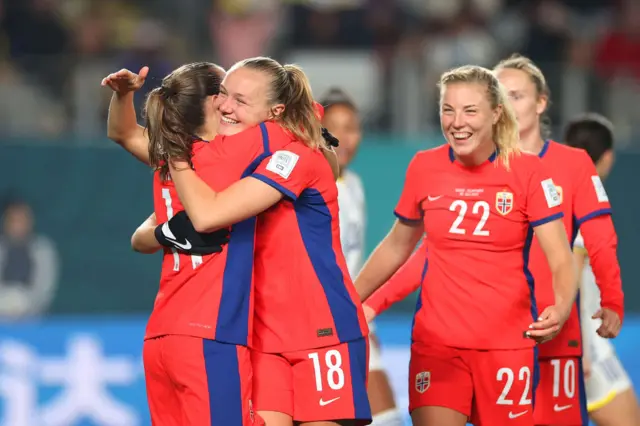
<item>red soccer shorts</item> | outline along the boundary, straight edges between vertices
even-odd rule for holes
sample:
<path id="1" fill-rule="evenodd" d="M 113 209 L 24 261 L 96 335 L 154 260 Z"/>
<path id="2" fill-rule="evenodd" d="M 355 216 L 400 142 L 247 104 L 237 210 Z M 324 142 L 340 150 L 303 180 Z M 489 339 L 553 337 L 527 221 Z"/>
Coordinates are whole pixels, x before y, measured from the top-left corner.
<path id="1" fill-rule="evenodd" d="M 334 346 L 277 354 L 250 351 L 254 372 L 254 399 L 256 411 L 273 411 L 288 414 L 296 421 L 304 422 L 349 419 L 362 420 L 360 424 L 365 425 L 371 423 L 371 414 L 367 394 L 368 354 L 368 339 L 364 338 Z"/>
<path id="2" fill-rule="evenodd" d="M 249 350 L 245 347 L 195 337 L 178 335 L 168 335 L 144 341 L 143 357 L 148 401 L 153 425 L 164 426 L 255 426 L 251 404 L 252 374 Z"/>
<path id="3" fill-rule="evenodd" d="M 536 425 L 575 426 L 588 425 L 588 417 L 582 363 L 580 357 L 559 357 L 539 359 L 540 369 L 540 382 L 536 392 L 534 417 Z"/>
<path id="4" fill-rule="evenodd" d="M 410 412 L 420 407 L 435 406 L 446 407 L 467 415 L 475 426 L 496 426 L 500 425 L 521 426 L 533 426 L 533 416 L 532 394 L 537 377 L 534 348 L 514 350 L 480 350 L 458 349 L 414 342 L 411 347 L 411 356 L 409 372 L 409 386 Z"/>

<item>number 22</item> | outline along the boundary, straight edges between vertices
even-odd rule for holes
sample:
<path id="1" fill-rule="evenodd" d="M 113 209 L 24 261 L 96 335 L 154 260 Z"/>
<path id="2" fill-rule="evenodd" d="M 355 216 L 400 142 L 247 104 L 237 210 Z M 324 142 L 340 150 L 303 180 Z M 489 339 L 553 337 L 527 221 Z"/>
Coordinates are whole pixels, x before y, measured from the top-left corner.
<path id="1" fill-rule="evenodd" d="M 506 379 L 506 382 L 500 395 L 496 403 L 499 405 L 513 405 L 514 401 L 510 399 L 506 399 L 513 385 L 515 377 L 513 370 L 505 367 L 499 369 L 497 373 L 496 379 L 499 383 Z M 519 402 L 519 405 L 530 405 L 532 401 L 528 397 L 531 386 L 531 373 L 528 367 L 524 366 L 519 370 L 518 379 L 521 381 L 525 381 L 524 389 Z"/>
<path id="2" fill-rule="evenodd" d="M 489 230 L 483 229 L 489 217 L 490 211 L 490 205 L 485 201 L 478 201 L 473 203 L 472 210 L 472 215 L 477 215 L 481 213 L 481 217 L 472 234 L 476 236 L 489 236 L 490 234 Z M 466 234 L 466 230 L 459 227 L 465 218 L 468 208 L 467 202 L 460 200 L 454 200 L 448 209 L 453 212 L 459 210 L 458 216 L 454 221 L 449 230 L 450 233 L 462 235 Z"/>

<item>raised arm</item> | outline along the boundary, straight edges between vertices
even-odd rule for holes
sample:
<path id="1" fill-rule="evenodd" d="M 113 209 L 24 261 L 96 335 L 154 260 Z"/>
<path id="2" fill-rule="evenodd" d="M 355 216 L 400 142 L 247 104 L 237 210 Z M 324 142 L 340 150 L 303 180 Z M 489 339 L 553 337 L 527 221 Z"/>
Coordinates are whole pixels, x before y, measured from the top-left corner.
<path id="1" fill-rule="evenodd" d="M 149 67 L 143 67 L 137 74 L 125 69 L 109 75 L 102 80 L 101 86 L 108 86 L 114 91 L 110 102 L 108 120 L 108 128 L 107 133 L 108 137 L 117 143 L 139 160 L 148 165 L 149 160 L 148 149 L 149 139 L 142 126 L 138 125 L 134 103 L 134 93 L 142 87 L 149 71 Z"/>

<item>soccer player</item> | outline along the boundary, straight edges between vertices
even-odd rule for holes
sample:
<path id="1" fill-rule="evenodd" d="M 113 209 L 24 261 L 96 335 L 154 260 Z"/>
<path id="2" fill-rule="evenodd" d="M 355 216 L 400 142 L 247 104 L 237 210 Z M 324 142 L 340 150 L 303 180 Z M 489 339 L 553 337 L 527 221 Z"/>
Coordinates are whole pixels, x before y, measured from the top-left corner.
<path id="1" fill-rule="evenodd" d="M 415 154 L 408 168 L 403 191 L 395 211 L 398 220 L 371 256 L 356 279 L 356 288 L 364 300 L 405 262 L 424 233 L 428 258 L 413 326 L 410 368 L 410 409 L 414 425 L 464 426 L 469 418 L 474 425 L 533 425 L 533 392 L 537 379 L 535 344 L 554 338 L 569 315 L 577 292 L 577 278 L 567 237 L 563 227 L 560 196 L 538 157 L 518 150 L 518 124 L 504 92 L 492 71 L 476 66 L 466 66 L 443 73 L 440 82 L 440 105 L 441 127 L 448 144 Z M 538 314 L 533 293 L 533 282 L 528 267 L 529 251 L 534 232 L 551 266 L 556 303 Z"/>
<path id="2" fill-rule="evenodd" d="M 174 235 L 171 227 L 151 229 L 165 244 L 159 292 L 146 330 L 143 354 L 149 406 L 153 423 L 165 425 L 253 425 L 254 421 L 251 403 L 252 373 L 249 349 L 252 319 L 252 279 L 253 245 L 246 243 L 255 237 L 255 220 L 236 224 L 230 229 L 233 235 L 229 241 L 227 229 L 208 235 L 190 235 L 188 240 Z M 162 80 L 162 85 L 149 93 L 146 103 L 147 133 L 141 132 L 136 123 L 131 91 L 139 88 L 144 80 L 144 69 L 140 76 L 125 70 L 107 77 L 103 83 L 114 89 L 109 127 L 111 136 L 120 135 L 121 145 L 155 169 L 154 184 L 154 214 L 145 223 L 154 225 L 157 219 L 163 222 L 189 224 L 168 172 L 167 157 L 180 159 L 192 165 L 207 183 L 217 189 L 223 189 L 253 170 L 261 160 L 271 154 L 267 138 L 217 138 L 214 143 L 206 142 L 216 136 L 220 116 L 216 103 L 224 71 L 211 63 L 196 63 L 180 67 Z M 160 248 L 154 236 L 154 246 L 147 244 L 140 251 L 152 252 Z M 264 134 L 266 127 L 255 128 L 257 135 Z M 220 246 L 229 243 L 224 251 Z M 149 146 L 146 154 L 142 146 Z"/>
<path id="3" fill-rule="evenodd" d="M 542 138 L 544 128 L 541 124 L 548 101 L 549 92 L 544 77 L 538 68 L 529 59 L 519 56 L 514 56 L 498 64 L 495 70 L 499 79 L 507 90 L 519 123 L 521 149 L 538 155 L 547 167 L 562 199 L 565 230 L 572 242 L 580 227 L 585 238 L 595 275 L 602 294 L 601 309 L 591 314 L 603 321 L 597 333 L 604 337 L 613 337 L 618 334 L 623 316 L 623 296 L 616 251 L 617 239 L 610 216 L 610 207 L 607 195 L 593 163 L 586 153 Z M 563 330 L 557 338 L 550 342 L 540 346 L 541 378 L 536 397 L 536 425 L 580 425 L 588 421 L 581 363 L 582 346 L 579 319 L 576 306 Z M 375 296 L 373 302 L 365 301 L 379 311 L 380 298 L 387 303 L 407 294 L 419 285 L 420 269 L 420 259 L 416 258 Z M 539 243 L 534 238 L 530 259 L 530 270 L 536 284 L 536 300 L 541 309 L 554 303 L 551 281 L 552 275 Z"/>
<path id="4" fill-rule="evenodd" d="M 337 152 L 340 169 L 340 177 L 337 182 L 341 241 L 349 272 L 352 277 L 356 276 L 362 266 L 364 260 L 366 217 L 365 193 L 360 177 L 348 167 L 356 154 L 362 137 L 359 113 L 354 103 L 344 91 L 334 87 L 319 101 L 325 108 L 323 124 L 340 142 Z M 374 333 L 374 324 L 369 322 L 369 363 L 368 394 L 373 417 L 373 426 L 402 426 L 403 422 L 402 414 L 396 407 L 392 390 L 381 359 L 379 343 Z"/>
<path id="5" fill-rule="evenodd" d="M 602 320 L 591 317 L 601 309 L 600 292 L 596 283 L 596 278 L 589 263 L 589 257 L 582 237 L 579 232 L 574 244 L 574 257 L 582 273 L 581 288 L 581 314 L 580 318 L 584 345 L 583 361 L 585 365 L 586 391 L 589 415 L 597 426 L 634 426 L 640 424 L 640 411 L 631 382 L 610 341 L 600 336 L 597 332 Z M 596 114 L 585 114 L 571 121 L 565 129 L 564 140 L 571 147 L 584 149 L 594 163 L 600 179 L 606 179 L 614 163 L 613 138 L 613 125 L 606 118 Z"/>
<path id="6" fill-rule="evenodd" d="M 328 161 L 320 123 L 307 78 L 300 69 L 292 65 L 283 66 L 270 58 L 251 58 L 233 66 L 222 83 L 219 108 L 221 115 L 218 131 L 222 134 L 250 137 L 257 120 L 269 120 L 266 124 L 269 140 L 288 144 L 257 165 L 256 171 L 225 190 L 217 191 L 209 186 L 184 162 L 170 162 L 172 179 L 195 230 L 205 233 L 259 215 L 254 270 L 255 294 L 255 316 L 251 358 L 254 371 L 254 407 L 269 426 L 285 426 L 294 423 L 334 425 L 369 424 L 371 416 L 366 393 L 368 331 L 360 303 L 350 279 L 340 245 L 338 215 L 337 171 Z M 252 243 L 251 239 L 243 241 L 246 246 Z"/>
<path id="7" fill-rule="evenodd" d="M 516 55 L 499 63 L 494 70 L 507 91 L 517 116 L 520 129 L 521 149 L 538 155 L 549 171 L 561 198 L 565 229 L 572 242 L 580 228 L 590 256 L 591 264 L 602 294 L 601 308 L 590 314 L 603 321 L 597 333 L 606 338 L 615 337 L 619 332 L 623 316 L 623 295 L 617 253 L 617 238 L 611 218 L 611 208 L 605 189 L 593 163 L 586 152 L 544 139 L 543 116 L 549 100 L 549 92 L 543 74 L 528 58 Z M 541 375 L 536 397 L 536 425 L 582 425 L 588 422 L 581 361 L 582 351 L 580 324 L 577 305 L 572 308 L 571 315 L 560 335 L 554 340 L 539 347 Z M 531 252 L 530 269 L 536 283 L 536 300 L 541 309 L 554 303 L 551 271 L 546 262 L 538 241 L 534 239 Z"/>

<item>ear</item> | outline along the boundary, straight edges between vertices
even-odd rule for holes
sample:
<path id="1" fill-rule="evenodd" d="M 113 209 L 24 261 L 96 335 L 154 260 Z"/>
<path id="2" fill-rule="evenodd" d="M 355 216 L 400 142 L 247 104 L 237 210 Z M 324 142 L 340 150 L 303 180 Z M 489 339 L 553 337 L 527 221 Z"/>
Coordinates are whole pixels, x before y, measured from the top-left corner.
<path id="1" fill-rule="evenodd" d="M 495 125 L 496 125 L 500 118 L 503 112 L 503 107 L 502 105 L 498 105 L 493 111 L 492 124 Z"/>
<path id="2" fill-rule="evenodd" d="M 536 111 L 538 115 L 542 115 L 546 110 L 548 105 L 548 98 L 546 95 L 542 95 L 538 97 L 538 98 L 536 106 Z"/>
<path id="3" fill-rule="evenodd" d="M 285 105 L 283 104 L 277 104 L 271 108 L 271 112 L 272 118 L 278 117 L 279 116 L 283 113 L 285 109 Z"/>

